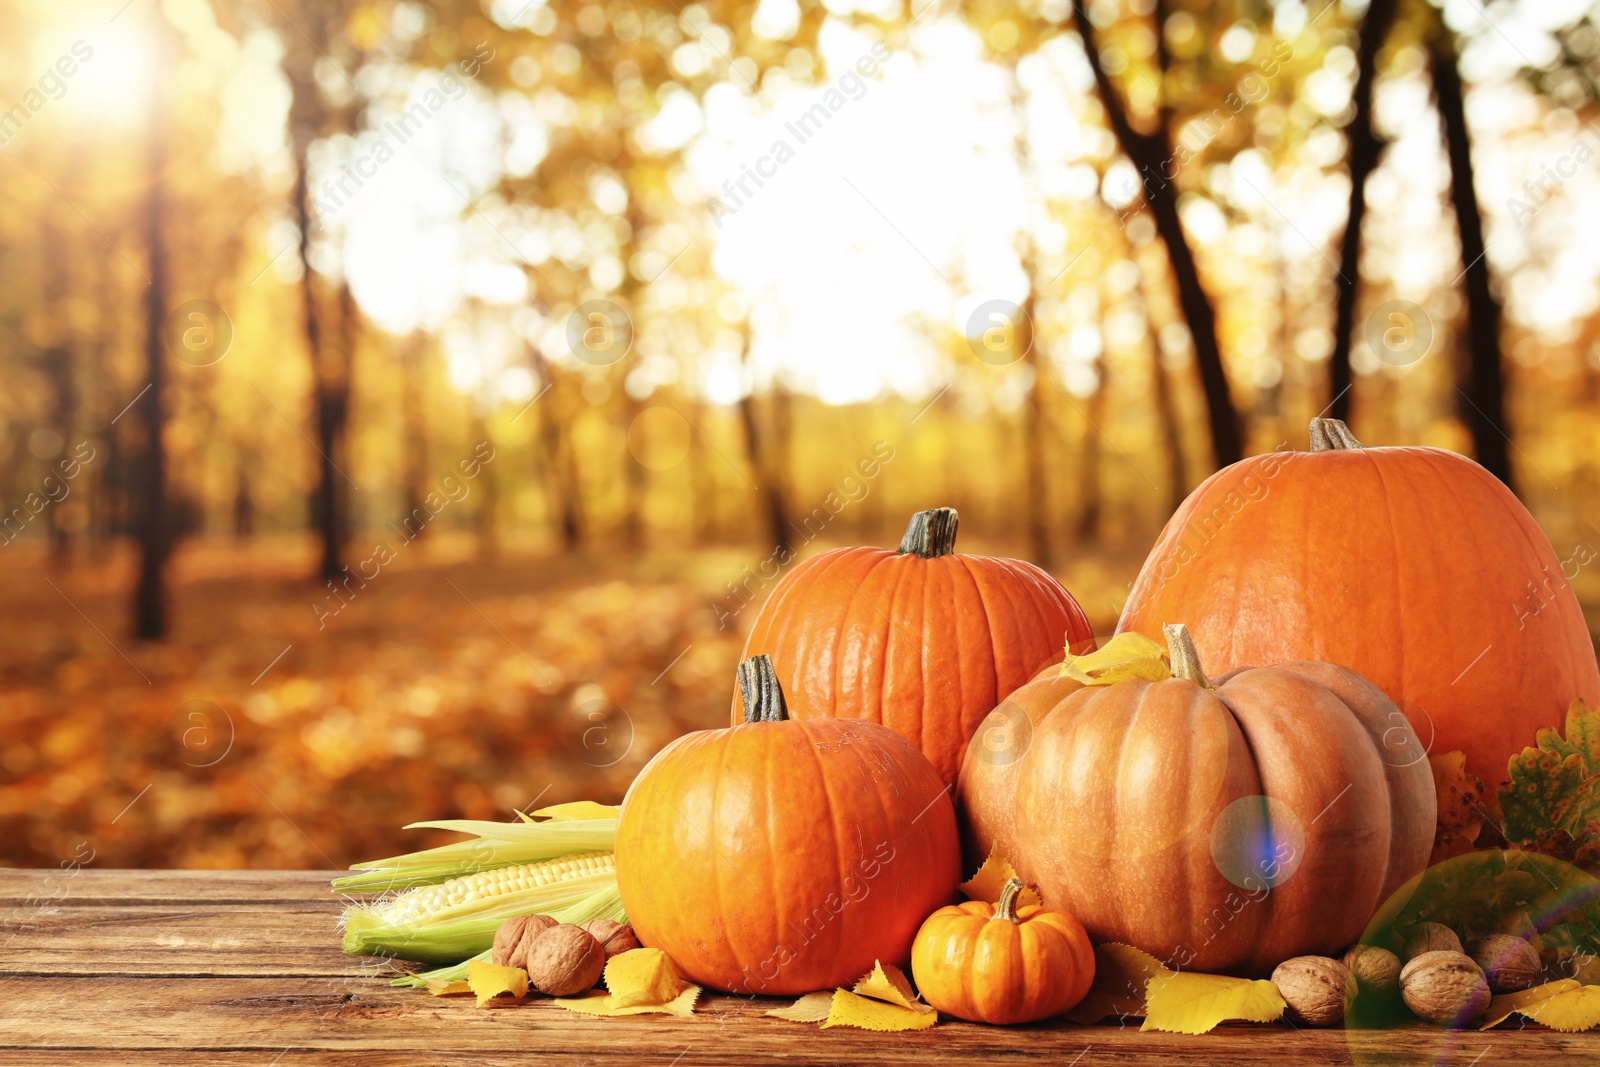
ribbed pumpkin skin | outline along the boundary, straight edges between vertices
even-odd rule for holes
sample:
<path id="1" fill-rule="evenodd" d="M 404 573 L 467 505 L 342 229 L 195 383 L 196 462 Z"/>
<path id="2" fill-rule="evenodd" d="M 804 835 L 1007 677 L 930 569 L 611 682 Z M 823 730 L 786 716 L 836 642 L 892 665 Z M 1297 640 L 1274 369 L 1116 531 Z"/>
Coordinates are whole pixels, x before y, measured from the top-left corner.
<path id="1" fill-rule="evenodd" d="M 1029 722 L 1032 736 L 1007 751 L 1022 753 L 1012 761 L 968 758 L 958 787 L 969 862 L 997 845 L 1025 881 L 1038 885 L 1046 905 L 1066 909 L 1080 919 L 1094 940 L 1133 944 L 1174 965 L 1209 973 L 1265 974 L 1284 959 L 1306 954 L 1336 955 L 1360 936 L 1368 919 L 1389 894 L 1427 865 L 1436 818 L 1432 777 L 1422 747 L 1386 696 L 1359 676 L 1331 664 L 1306 662 L 1233 672 L 1208 690 L 1182 679 L 1085 688 L 1052 672 L 1024 686 L 999 709 L 1015 723 Z M 1212 854 L 1212 835 L 1225 808 L 1236 799 L 1263 795 L 1287 804 L 1304 833 L 1296 870 L 1268 892 L 1264 881 L 1242 888 L 1225 878 Z"/>
<path id="2" fill-rule="evenodd" d="M 875 547 L 854 547 L 824 552 L 799 564 L 781 581 L 761 611 L 746 642 L 744 657 L 763 652 L 771 656 L 784 689 L 801 715 L 857 718 L 883 723 L 919 747 L 947 783 L 955 782 L 973 729 L 999 701 L 1070 644 L 1075 654 L 1094 648 L 1089 621 L 1073 597 L 1042 569 L 1024 561 L 952 553 L 932 558 Z M 735 698 L 733 720 L 742 714 Z"/>
<path id="3" fill-rule="evenodd" d="M 924 999 L 937 1010 L 971 1021 L 1005 1025 L 1035 1021 L 1057 1015 L 1077 1004 L 1089 991 L 1096 966 L 1089 938 L 1081 923 L 1065 912 L 1030 905 L 1016 909 L 1018 922 L 993 921 L 994 905 L 979 900 L 943 907 L 928 918 L 917 935 L 912 954 L 913 976 Z"/>
<path id="4" fill-rule="evenodd" d="M 909 743 L 881 725 L 848 719 L 745 724 L 686 735 L 666 747 L 638 775 L 624 800 L 615 843 L 619 890 L 628 916 L 642 944 L 664 949 L 687 979 L 713 988 L 745 994 L 794 994 L 851 984 L 873 968 L 874 961 L 903 962 L 922 918 L 951 899 L 962 874 L 952 800 L 934 770 Z"/>
<path id="5" fill-rule="evenodd" d="M 1502 483 L 1473 461 L 1441 449 L 1384 447 L 1252 457 L 1218 472 L 1193 492 L 1167 525 L 1136 581 L 1118 627 L 1159 639 L 1163 622 L 1187 621 L 1206 666 L 1219 670 L 1301 659 L 1325 660 L 1349 667 L 1378 685 L 1401 708 L 1431 752 L 1464 751 L 1470 771 L 1492 785 L 1507 778 L 1507 762 L 1545 726 L 1556 725 L 1573 699 L 1600 700 L 1600 673 L 1581 609 L 1562 572 L 1562 563 L 1536 522 Z"/>

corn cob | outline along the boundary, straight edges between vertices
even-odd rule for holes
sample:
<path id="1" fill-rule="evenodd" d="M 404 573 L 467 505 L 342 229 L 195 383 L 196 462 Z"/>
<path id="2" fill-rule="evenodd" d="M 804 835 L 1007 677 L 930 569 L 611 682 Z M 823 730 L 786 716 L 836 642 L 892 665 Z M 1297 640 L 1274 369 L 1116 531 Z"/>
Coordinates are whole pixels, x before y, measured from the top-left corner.
<path id="1" fill-rule="evenodd" d="M 413 889 L 375 904 L 357 904 L 346 910 L 343 948 L 349 954 L 376 954 L 432 962 L 456 962 L 491 946 L 495 930 L 506 918 L 538 913 L 553 914 L 583 904 L 587 898 L 616 884 L 614 857 L 610 852 L 591 851 L 533 863 L 493 868 L 455 878 L 441 884 Z"/>

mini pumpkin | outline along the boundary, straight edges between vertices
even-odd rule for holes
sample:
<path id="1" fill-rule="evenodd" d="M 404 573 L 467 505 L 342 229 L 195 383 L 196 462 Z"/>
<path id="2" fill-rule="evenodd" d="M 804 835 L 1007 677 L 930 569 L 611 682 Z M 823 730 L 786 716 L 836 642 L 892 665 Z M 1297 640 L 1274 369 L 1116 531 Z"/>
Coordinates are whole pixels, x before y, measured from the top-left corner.
<path id="1" fill-rule="evenodd" d="M 976 735 L 958 787 L 971 863 L 998 848 L 1047 901 L 1071 910 L 1096 940 L 1129 943 L 1175 966 L 1206 972 L 1263 975 L 1287 957 L 1337 954 L 1359 937 L 1376 908 L 1427 863 L 1436 819 L 1433 780 L 1420 743 L 1387 697 L 1356 673 L 1328 663 L 1300 662 L 1238 671 L 1209 683 L 1185 626 L 1167 627 L 1171 668 L 1162 663 L 1159 646 L 1136 634 L 1115 638 L 1145 658 L 1089 684 L 1054 669 L 1013 694 Z M 1111 645 L 1084 663 L 1118 651 Z"/>
<path id="2" fill-rule="evenodd" d="M 1315 419 L 1309 453 L 1271 453 L 1232 464 L 1199 486 L 1170 519 L 1144 565 L 1117 626 L 1159 640 L 1163 623 L 1183 619 L 1192 626 L 1200 653 L 1213 671 L 1302 659 L 1334 661 L 1360 673 L 1392 698 L 1433 752 L 1464 751 L 1469 772 L 1491 785 L 1506 780 L 1508 762 L 1542 727 L 1558 725 L 1573 699 L 1600 699 L 1600 675 L 1585 618 L 1555 549 L 1527 510 L 1499 480 L 1469 458 L 1437 448 L 1363 447 L 1337 419 Z"/>
<path id="3" fill-rule="evenodd" d="M 884 723 L 919 747 L 948 784 L 956 780 L 972 731 L 994 705 L 1048 662 L 1060 659 L 1064 645 L 1079 653 L 1095 647 L 1091 627 L 1076 600 L 1044 570 L 1028 562 L 955 553 L 958 512 L 942 507 L 914 514 L 898 550 L 856 546 L 824 552 L 797 565 L 775 588 L 754 622 L 743 654 L 769 654 L 799 716 L 849 717 Z M 736 696 L 732 721 L 740 717 Z"/>
<path id="4" fill-rule="evenodd" d="M 939 1011 L 974 1022 L 1005 1025 L 1043 1020 L 1072 1008 L 1086 995 L 1094 979 L 1095 961 L 1088 935 L 1080 922 L 1068 912 L 1032 905 L 1016 905 L 1025 883 L 1013 877 L 1004 885 L 996 904 L 973 900 L 939 909 L 926 920 L 917 935 L 912 952 L 912 972 L 922 997 Z"/>
<path id="5" fill-rule="evenodd" d="M 640 943 L 665 950 L 684 977 L 700 985 L 743 994 L 793 994 L 851 984 L 877 962 L 904 962 L 923 916 L 952 898 L 960 878 L 960 851 L 950 790 L 915 746 L 880 724 L 855 719 L 791 718 L 769 658 L 756 655 L 738 669 L 748 721 L 735 727 L 689 734 L 667 745 L 638 775 L 622 803 L 615 844 L 618 885 L 624 907 Z"/>

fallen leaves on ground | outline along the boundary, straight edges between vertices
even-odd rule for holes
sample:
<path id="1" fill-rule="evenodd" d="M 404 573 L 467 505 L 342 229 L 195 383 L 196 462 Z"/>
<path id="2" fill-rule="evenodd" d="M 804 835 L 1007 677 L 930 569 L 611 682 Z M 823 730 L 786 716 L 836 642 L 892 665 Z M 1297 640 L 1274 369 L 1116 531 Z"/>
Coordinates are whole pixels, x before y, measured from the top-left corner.
<path id="1" fill-rule="evenodd" d="M 883 1032 L 918 1030 L 933 1026 L 938 1020 L 937 1011 L 916 995 L 905 975 L 897 966 L 876 961 L 873 970 L 858 980 L 852 989 L 837 988 L 833 992 L 819 991 L 805 995 L 791 1005 L 768 1011 L 766 1015 L 790 1021 L 821 1024 L 822 1029 L 843 1026 Z"/>
<path id="2" fill-rule="evenodd" d="M 1143 1017 L 1146 1012 L 1146 990 L 1150 979 L 1171 973 L 1153 956 L 1134 947 L 1118 943 L 1107 943 L 1095 947 L 1095 975 L 1089 994 L 1065 1015 L 1069 1020 L 1082 1024 L 1091 1024 L 1112 1016 L 1127 1017 Z"/>
<path id="3" fill-rule="evenodd" d="M 1561 1032 L 1579 1032 L 1589 1030 L 1600 1024 L 1600 986 L 1583 985 L 1572 979 L 1564 979 L 1517 992 L 1494 997 L 1486 1012 L 1485 1022 L 1479 1029 L 1490 1029 L 1516 1014 Z"/>
<path id="4" fill-rule="evenodd" d="M 603 979 L 607 990 L 595 990 L 578 997 L 557 998 L 554 1003 L 569 1010 L 600 1016 L 618 1016 L 651 1013 L 661 1013 L 684 1016 L 691 1015 L 701 987 L 684 982 L 666 953 L 657 948 L 643 947 L 618 954 L 606 963 Z"/>
<path id="5" fill-rule="evenodd" d="M 477 997 L 477 1006 L 484 1009 L 494 998 L 507 995 L 519 1000 L 526 995 L 529 988 L 529 974 L 524 968 L 503 966 L 475 959 L 468 963 L 466 985 Z"/>

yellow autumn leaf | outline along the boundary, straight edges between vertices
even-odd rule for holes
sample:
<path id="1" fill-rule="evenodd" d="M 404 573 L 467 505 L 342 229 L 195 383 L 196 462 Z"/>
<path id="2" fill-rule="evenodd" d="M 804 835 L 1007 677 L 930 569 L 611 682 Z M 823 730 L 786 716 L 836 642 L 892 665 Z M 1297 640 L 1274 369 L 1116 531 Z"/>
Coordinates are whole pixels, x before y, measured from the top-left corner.
<path id="1" fill-rule="evenodd" d="M 1171 973 L 1154 957 L 1134 947 L 1118 943 L 1107 943 L 1095 947 L 1095 975 L 1090 991 L 1066 1016 L 1070 1020 L 1087 1026 L 1110 1016 L 1141 1017 L 1146 1014 L 1146 989 L 1150 979 Z"/>
<path id="2" fill-rule="evenodd" d="M 931 1013 L 935 1009 L 918 998 L 904 974 L 898 967 L 875 961 L 874 970 L 857 982 L 853 989 L 855 994 L 894 1004 L 923 1013 Z"/>
<path id="3" fill-rule="evenodd" d="M 1586 986 L 1572 979 L 1562 979 L 1529 989 L 1494 997 L 1487 1010 L 1485 1023 L 1479 1029 L 1488 1029 L 1503 1022 L 1514 1013 L 1555 1030 L 1566 1032 L 1579 1032 L 1589 1030 L 1600 1024 L 1600 986 Z"/>
<path id="4" fill-rule="evenodd" d="M 597 989 L 582 996 L 571 998 L 556 998 L 554 1003 L 567 1010 L 599 1016 L 624 1016 L 651 1013 L 660 1013 L 686 1017 L 692 1015 L 694 1006 L 702 988 L 695 985 L 687 985 L 672 999 L 663 1003 L 618 1005 L 613 996 Z"/>
<path id="5" fill-rule="evenodd" d="M 1001 890 L 1008 880 L 1018 876 L 1011 862 L 1000 854 L 997 843 L 973 877 L 959 887 L 969 899 L 994 903 L 998 902 Z M 1030 886 L 1024 889 L 1017 899 L 1016 906 L 1041 905 L 1042 901 L 1036 889 Z"/>
<path id="6" fill-rule="evenodd" d="M 494 998 L 508 993 L 519 999 L 527 994 L 529 986 L 529 975 L 525 969 L 518 967 L 501 966 L 482 960 L 474 959 L 469 961 L 467 983 L 470 990 L 477 995 L 477 1006 L 483 1008 Z"/>
<path id="7" fill-rule="evenodd" d="M 1226 1020 L 1269 1022 L 1280 1018 L 1287 1005 L 1271 981 L 1184 972 L 1170 972 L 1150 979 L 1146 989 L 1146 1018 L 1141 1031 L 1157 1030 L 1188 1034 L 1204 1034 Z"/>
<path id="8" fill-rule="evenodd" d="M 529 813 L 528 817 L 529 821 L 541 818 L 553 821 L 612 819 L 619 817 L 620 807 L 604 805 L 591 801 L 577 801 L 545 807 Z"/>
<path id="9" fill-rule="evenodd" d="M 1173 677 L 1166 659 L 1167 651 L 1164 646 L 1140 633 L 1130 631 L 1116 635 L 1097 651 L 1081 656 L 1067 655 L 1060 672 L 1062 676 L 1071 678 L 1089 686 L 1105 686 L 1132 679 L 1160 681 Z"/>
<path id="10" fill-rule="evenodd" d="M 424 977 L 423 981 L 426 989 L 435 996 L 444 996 L 469 993 L 473 990 L 467 980 L 444 980 Z"/>
<path id="11" fill-rule="evenodd" d="M 658 1005 L 670 1002 L 680 995 L 686 986 L 669 957 L 662 949 L 646 947 L 629 950 L 612 957 L 605 965 L 604 980 L 614 1006 L 620 1008 L 642 1005 Z"/>
<path id="12" fill-rule="evenodd" d="M 833 992 L 824 990 L 807 994 L 790 1006 L 769 1010 L 766 1015 L 795 1022 L 816 1023 L 825 1021 L 829 1016 L 833 999 Z"/>
<path id="13" fill-rule="evenodd" d="M 1479 1030 L 1487 1030 L 1503 1022 L 1513 1014 L 1529 1014 L 1528 1009 L 1534 1009 L 1545 1001 L 1556 995 L 1581 987 L 1581 983 L 1573 979 L 1564 979 L 1493 997 L 1485 1013 L 1485 1020 Z"/>
<path id="14" fill-rule="evenodd" d="M 840 987 L 833 994 L 829 1013 L 821 1028 L 847 1026 L 876 1031 L 899 1031 L 925 1029 L 934 1025 L 937 1020 L 937 1012 L 923 1012 L 858 995 Z"/>

